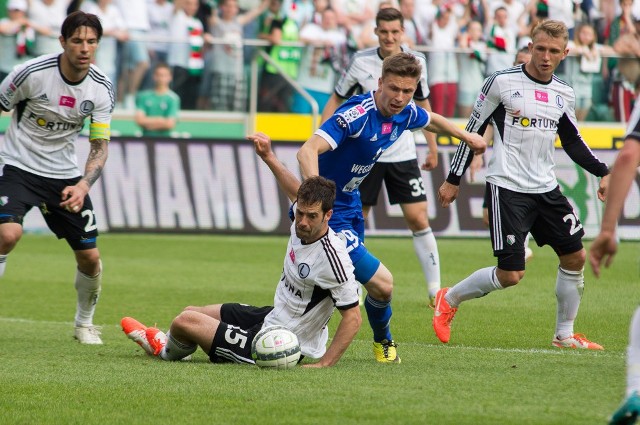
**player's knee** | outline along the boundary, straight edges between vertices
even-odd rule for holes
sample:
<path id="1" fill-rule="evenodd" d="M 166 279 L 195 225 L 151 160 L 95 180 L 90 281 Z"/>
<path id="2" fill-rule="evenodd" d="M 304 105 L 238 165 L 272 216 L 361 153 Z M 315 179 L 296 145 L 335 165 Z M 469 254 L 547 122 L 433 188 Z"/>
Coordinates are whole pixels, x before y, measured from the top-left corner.
<path id="1" fill-rule="evenodd" d="M 505 288 L 517 285 L 521 281 L 524 276 L 525 272 L 524 270 L 516 271 L 510 271 L 498 269 L 496 271 L 496 276 L 502 287 Z"/>
<path id="2" fill-rule="evenodd" d="M 19 225 L 11 223 L 12 224 L 8 223 L 0 226 L 0 254 L 6 254 L 10 252 L 17 244 L 21 238 L 22 234 L 22 227 Z"/>
<path id="3" fill-rule="evenodd" d="M 85 274 L 91 276 L 95 276 L 99 274 L 101 270 L 101 266 L 100 255 L 98 249 L 94 249 L 80 250 L 75 251 L 77 265 L 79 270 Z"/>
<path id="4" fill-rule="evenodd" d="M 586 261 L 586 251 L 583 247 L 582 249 L 573 253 L 559 256 L 560 263 L 560 267 L 567 270 L 580 270 L 583 268 Z"/>

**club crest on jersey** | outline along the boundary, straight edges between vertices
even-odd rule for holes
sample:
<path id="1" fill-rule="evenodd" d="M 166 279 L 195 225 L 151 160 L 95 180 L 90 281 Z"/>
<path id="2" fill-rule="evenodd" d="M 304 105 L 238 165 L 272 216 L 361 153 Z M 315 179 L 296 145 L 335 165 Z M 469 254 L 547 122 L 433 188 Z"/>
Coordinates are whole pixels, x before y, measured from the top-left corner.
<path id="1" fill-rule="evenodd" d="M 303 279 L 308 277 L 310 272 L 310 267 L 308 264 L 304 263 L 303 263 L 298 266 L 298 271 L 300 278 L 302 278 Z"/>
<path id="2" fill-rule="evenodd" d="M 543 91 L 535 90 L 535 99 L 538 101 L 548 103 L 548 93 Z"/>
<path id="3" fill-rule="evenodd" d="M 84 114 L 88 114 L 93 111 L 95 106 L 93 102 L 88 100 L 86 100 L 80 103 L 80 112 Z"/>
<path id="4" fill-rule="evenodd" d="M 397 140 L 398 136 L 398 129 L 399 128 L 395 127 L 390 137 L 390 140 L 393 141 Z"/>
<path id="5" fill-rule="evenodd" d="M 63 106 L 72 108 L 75 106 L 76 100 L 75 98 L 68 96 L 60 96 L 59 103 L 60 106 Z"/>
<path id="6" fill-rule="evenodd" d="M 360 105 L 357 105 L 353 107 L 344 112 L 344 116 L 347 123 L 350 123 L 356 120 L 360 117 L 366 114 L 366 110 Z"/>
<path id="7" fill-rule="evenodd" d="M 564 100 L 560 95 L 556 95 L 556 106 L 557 104 L 558 108 L 563 109 L 564 105 Z"/>
<path id="8" fill-rule="evenodd" d="M 382 127 L 381 131 L 383 135 L 386 134 L 390 134 L 392 130 L 393 124 L 391 123 L 382 123 Z"/>

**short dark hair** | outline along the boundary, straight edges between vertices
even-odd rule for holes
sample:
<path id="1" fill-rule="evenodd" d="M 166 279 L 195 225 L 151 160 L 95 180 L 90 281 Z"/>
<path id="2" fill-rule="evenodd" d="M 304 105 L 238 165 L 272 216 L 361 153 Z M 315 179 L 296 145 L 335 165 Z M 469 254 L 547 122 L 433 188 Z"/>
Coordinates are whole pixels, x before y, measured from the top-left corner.
<path id="1" fill-rule="evenodd" d="M 314 205 L 319 202 L 321 203 L 321 209 L 325 214 L 333 208 L 334 203 L 336 196 L 336 186 L 334 182 L 321 176 L 314 176 L 308 178 L 303 181 L 298 190 L 297 197 L 298 202 L 305 205 Z"/>
<path id="2" fill-rule="evenodd" d="M 403 77 L 411 77 L 417 80 L 419 79 L 422 73 L 422 67 L 415 56 L 406 52 L 402 52 L 389 56 L 384 59 L 382 69 L 382 78 L 384 79 L 387 75 L 391 74 Z"/>
<path id="3" fill-rule="evenodd" d="M 79 11 L 75 11 L 67 16 L 62 25 L 61 30 L 61 35 L 64 40 L 66 40 L 72 36 L 79 27 L 85 26 L 91 28 L 93 28 L 96 33 L 96 35 L 99 42 L 103 34 L 103 29 L 100 20 L 96 15 Z"/>
<path id="4" fill-rule="evenodd" d="M 377 27 L 382 22 L 400 21 L 401 26 L 404 27 L 404 18 L 400 11 L 395 8 L 390 7 L 384 8 L 379 10 L 376 15 L 375 21 Z"/>

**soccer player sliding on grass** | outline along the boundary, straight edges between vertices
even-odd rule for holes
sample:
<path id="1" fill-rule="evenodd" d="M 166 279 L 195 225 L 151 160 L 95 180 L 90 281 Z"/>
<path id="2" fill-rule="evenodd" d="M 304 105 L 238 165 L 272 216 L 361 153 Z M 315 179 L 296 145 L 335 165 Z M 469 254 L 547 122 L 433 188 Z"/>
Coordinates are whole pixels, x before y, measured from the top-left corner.
<path id="1" fill-rule="evenodd" d="M 467 125 L 467 130 L 482 134 L 490 121 L 494 129 L 494 150 L 488 165 L 486 199 L 489 212 L 490 231 L 494 254 L 498 258 L 496 267 L 488 267 L 478 270 L 451 288 L 443 288 L 437 293 L 433 324 L 437 337 L 444 343 L 449 342 L 452 321 L 461 303 L 518 284 L 525 274 L 525 237 L 530 231 L 539 246 L 550 245 L 558 255 L 559 264 L 556 282 L 557 318 L 552 344 L 557 347 L 602 350 L 602 346 L 573 331 L 584 286 L 584 267 L 586 252 L 582 245 L 583 227 L 569 202 L 561 192 L 554 171 L 554 142 L 558 134 L 565 151 L 573 161 L 592 174 L 600 178 L 598 198 L 604 201 L 609 181 L 607 166 L 595 157 L 580 135 L 575 116 L 575 95 L 573 89 L 554 75 L 554 71 L 567 55 L 568 31 L 563 22 L 548 20 L 540 23 L 533 30 L 529 49 L 532 56 L 528 63 L 497 72 L 486 79 Z M 460 144 L 452 160 L 450 173 L 437 194 L 444 208 L 457 198 L 461 178 L 472 160 L 473 154 L 467 146 Z"/>
<path id="2" fill-rule="evenodd" d="M 251 349 L 253 338 L 264 327 L 276 325 L 284 326 L 298 337 L 302 355 L 319 361 L 304 365 L 308 367 L 328 367 L 336 364 L 348 347 L 360 328 L 359 285 L 355 279 L 353 268 L 344 244 L 327 224 L 332 214 L 336 191 L 333 181 L 317 176 L 290 190 L 293 186 L 282 180 L 281 185 L 292 201 L 293 220 L 289 242 L 284 258 L 283 271 L 276 288 L 273 306 L 256 307 L 244 304 L 230 303 L 185 308 L 172 322 L 167 334 L 154 327 L 147 327 L 131 317 L 122 318 L 121 325 L 124 333 L 148 353 L 164 360 L 181 360 L 191 355 L 200 346 L 213 363 L 230 362 L 244 364 L 253 364 Z M 327 349 L 328 333 L 327 324 L 335 309 L 341 313 L 341 319 L 331 343 Z M 270 150 L 270 141 L 266 138 L 255 142 L 258 154 L 269 164 L 263 155 Z"/>

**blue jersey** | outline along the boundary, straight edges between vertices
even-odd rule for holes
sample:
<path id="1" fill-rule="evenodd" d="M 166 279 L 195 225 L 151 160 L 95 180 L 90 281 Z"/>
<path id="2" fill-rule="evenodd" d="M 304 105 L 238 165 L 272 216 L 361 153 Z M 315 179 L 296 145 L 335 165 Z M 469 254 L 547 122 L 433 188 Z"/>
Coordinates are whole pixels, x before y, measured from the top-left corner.
<path id="1" fill-rule="evenodd" d="M 314 133 L 330 143 L 331 150 L 319 155 L 319 174 L 336 182 L 337 194 L 329 226 L 345 240 L 349 254 L 356 268 L 356 278 L 364 284 L 369 280 L 377 268 L 378 260 L 368 267 L 355 264 L 368 252 L 363 244 L 364 238 L 364 220 L 358 187 L 383 152 L 396 141 L 403 131 L 423 128 L 427 126 L 430 120 L 428 112 L 411 101 L 401 112 L 391 117 L 384 117 L 376 107 L 372 92 L 351 97 Z"/>
<path id="2" fill-rule="evenodd" d="M 390 117 L 383 116 L 376 107 L 372 92 L 351 97 L 314 133 L 327 141 L 331 146 L 331 150 L 319 155 L 319 175 L 334 181 L 337 187 L 337 196 L 334 207 L 334 216 L 362 209 L 358 187 L 383 152 L 392 145 L 405 130 L 421 129 L 428 125 L 430 118 L 428 112 L 411 101 L 400 113 Z"/>

